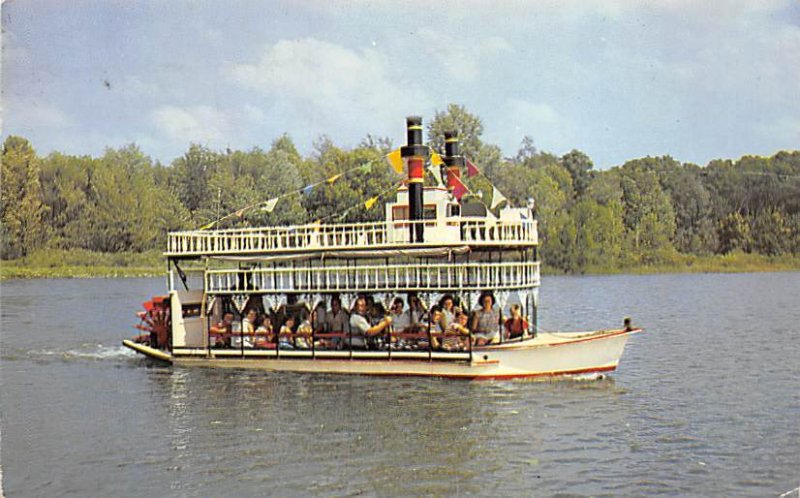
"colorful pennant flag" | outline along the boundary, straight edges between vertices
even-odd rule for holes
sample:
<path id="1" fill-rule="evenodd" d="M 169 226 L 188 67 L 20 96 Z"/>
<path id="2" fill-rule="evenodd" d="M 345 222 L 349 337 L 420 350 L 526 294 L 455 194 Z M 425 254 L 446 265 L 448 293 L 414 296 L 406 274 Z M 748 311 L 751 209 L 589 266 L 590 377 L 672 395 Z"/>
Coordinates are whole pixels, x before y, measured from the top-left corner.
<path id="1" fill-rule="evenodd" d="M 273 211 L 277 204 L 278 200 L 278 198 L 276 197 L 265 202 L 261 210 L 263 212 L 271 213 Z"/>
<path id="2" fill-rule="evenodd" d="M 235 215 L 239 217 L 243 217 L 243 216 L 245 212 L 246 208 L 244 208 L 237 210 L 235 213 Z"/>
<path id="3" fill-rule="evenodd" d="M 343 176 L 343 173 L 339 173 L 327 179 L 326 181 L 328 184 L 332 184 L 341 177 Z"/>
<path id="4" fill-rule="evenodd" d="M 431 164 L 435 166 L 438 166 L 444 164 L 443 160 L 439 154 L 431 150 Z"/>
<path id="5" fill-rule="evenodd" d="M 199 230 L 206 230 L 212 228 L 216 223 L 216 221 L 213 221 L 209 223 L 200 227 Z"/>
<path id="6" fill-rule="evenodd" d="M 441 170 L 439 166 L 431 164 L 428 168 L 428 170 L 432 176 L 436 179 L 437 183 L 440 187 L 443 183 L 441 175 Z"/>
<path id="7" fill-rule="evenodd" d="M 453 195 L 459 202 L 463 196 L 468 192 L 468 189 L 459 178 L 455 178 L 455 185 L 453 191 Z"/>
<path id="8" fill-rule="evenodd" d="M 387 155 L 386 159 L 389 165 L 393 168 L 395 172 L 402 175 L 404 171 L 403 162 L 400 149 L 396 149 Z"/>
<path id="9" fill-rule="evenodd" d="M 310 195 L 313 190 L 314 186 L 313 184 L 307 186 L 302 189 L 302 193 L 305 195 Z"/>
<path id="10" fill-rule="evenodd" d="M 365 201 L 364 205 L 367 210 L 371 209 L 377 201 L 379 196 L 375 196 Z"/>
<path id="11" fill-rule="evenodd" d="M 467 177 L 472 177 L 477 175 L 481 172 L 480 171 L 474 163 L 473 163 L 468 159 L 466 159 L 467 173 Z"/>
<path id="12" fill-rule="evenodd" d="M 495 209 L 499 205 L 508 199 L 493 185 L 492 203 L 489 209 Z"/>

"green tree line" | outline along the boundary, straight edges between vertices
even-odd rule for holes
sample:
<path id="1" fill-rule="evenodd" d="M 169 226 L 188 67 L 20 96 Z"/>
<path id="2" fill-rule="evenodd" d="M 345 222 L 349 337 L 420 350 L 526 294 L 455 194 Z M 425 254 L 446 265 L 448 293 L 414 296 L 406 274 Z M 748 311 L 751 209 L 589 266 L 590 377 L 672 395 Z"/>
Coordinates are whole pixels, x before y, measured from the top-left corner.
<path id="1" fill-rule="evenodd" d="M 2 156 L 2 196 L 0 200 L 0 248 L 3 260 L 23 257 L 45 249 L 80 249 L 109 253 L 146 251 L 163 248 L 167 231 L 200 227 L 229 213 L 322 182 L 309 193 L 284 196 L 272 212 L 255 209 L 227 219 L 222 226 L 256 226 L 266 224 L 297 224 L 315 221 L 361 221 L 382 219 L 386 194 L 372 210 L 362 206 L 366 199 L 390 191 L 397 178 L 382 159 L 394 146 L 389 139 L 369 135 L 355 148 L 344 149 L 325 137 L 317 139 L 309 156 L 300 155 L 290 137 L 284 134 L 265 149 L 215 151 L 195 144 L 167 166 L 151 159 L 135 145 L 106 150 L 101 157 L 67 155 L 55 152 L 41 158 L 26 139 L 10 135 L 4 142 Z M 459 105 L 451 105 L 428 123 L 428 143 L 441 151 L 445 129 L 459 132 L 462 150 L 484 173 L 465 180 L 471 191 L 489 205 L 494 185 L 515 205 L 525 205 L 533 198 L 537 211 L 544 264 L 566 272 L 580 272 L 593 268 L 616 268 L 665 262 L 679 254 L 708 255 L 738 252 L 772 255 L 800 254 L 800 151 L 781 151 L 770 157 L 746 156 L 736 160 L 714 160 L 705 166 L 679 162 L 669 156 L 636 158 L 607 170 L 595 170 L 590 157 L 577 149 L 561 156 L 538 150 L 527 136 L 513 158 L 504 158 L 499 147 L 484 142 L 482 120 Z M 348 173 L 329 185 L 324 180 L 343 171 Z"/>

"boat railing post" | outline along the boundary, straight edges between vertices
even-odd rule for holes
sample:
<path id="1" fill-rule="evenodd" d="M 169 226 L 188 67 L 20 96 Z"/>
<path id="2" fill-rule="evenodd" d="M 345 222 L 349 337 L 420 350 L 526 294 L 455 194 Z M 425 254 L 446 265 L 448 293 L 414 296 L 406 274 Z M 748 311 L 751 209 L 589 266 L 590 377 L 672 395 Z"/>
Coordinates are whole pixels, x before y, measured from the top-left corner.
<path id="1" fill-rule="evenodd" d="M 428 294 L 426 299 L 429 303 L 428 310 L 428 325 L 427 329 L 428 341 L 428 345 L 429 361 L 432 361 L 433 344 L 431 331 L 432 327 L 432 312 L 431 308 L 433 303 L 430 302 L 430 294 Z"/>
<path id="2" fill-rule="evenodd" d="M 244 329 L 242 321 L 240 319 L 239 343 L 240 341 L 240 356 L 244 358 L 244 342 L 243 338 L 244 334 Z"/>
<path id="3" fill-rule="evenodd" d="M 348 331 L 348 341 L 349 355 L 349 359 L 352 360 L 353 358 L 353 347 L 352 338 L 353 334 L 352 331 L 352 327 L 348 321 L 347 325 Z"/>
<path id="4" fill-rule="evenodd" d="M 388 360 L 391 361 L 392 354 L 392 350 L 393 328 L 393 324 L 390 324 L 386 329 L 386 333 L 388 340 L 387 339 Z"/>
<path id="5" fill-rule="evenodd" d="M 315 359 L 316 355 L 315 354 L 316 350 L 315 349 L 316 342 L 315 335 L 316 333 L 313 322 L 312 320 L 312 327 L 311 338 L 312 340 L 311 345 L 312 359 Z"/>
<path id="6" fill-rule="evenodd" d="M 504 338 L 503 315 L 503 311 L 502 307 L 498 306 L 499 310 L 498 311 L 498 318 L 499 316 L 497 327 L 498 325 L 498 332 L 500 339 L 499 343 L 501 344 L 504 342 Z"/>
<path id="7" fill-rule="evenodd" d="M 469 333 L 468 334 L 468 342 L 469 358 L 471 364 L 473 360 L 473 334 L 471 329 L 468 329 Z"/>

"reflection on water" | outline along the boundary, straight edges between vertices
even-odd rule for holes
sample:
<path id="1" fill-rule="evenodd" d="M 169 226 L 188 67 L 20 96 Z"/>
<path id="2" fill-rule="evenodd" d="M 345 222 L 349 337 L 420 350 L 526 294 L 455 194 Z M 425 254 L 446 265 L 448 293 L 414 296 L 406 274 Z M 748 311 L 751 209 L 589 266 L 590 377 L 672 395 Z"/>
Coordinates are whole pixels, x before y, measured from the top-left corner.
<path id="1" fill-rule="evenodd" d="M 161 290 L 161 279 L 3 282 L 2 310 L 2 448 L 4 488 L 10 496 L 73 495 L 83 496 L 374 495 L 551 495 L 560 493 L 583 495 L 775 495 L 797 486 L 800 463 L 800 391 L 797 387 L 800 334 L 796 302 L 800 274 L 547 278 L 542 292 L 544 329 L 608 327 L 628 313 L 648 329 L 630 341 L 619 371 L 606 378 L 562 382 L 470 382 L 409 378 L 377 378 L 159 366 L 120 348 L 119 339 L 131 334 L 137 302 Z"/>
<path id="2" fill-rule="evenodd" d="M 515 489 L 508 484 L 517 482 L 522 493 L 531 478 L 540 479 L 543 462 L 557 466 L 581 463 L 587 459 L 571 457 L 572 448 L 549 447 L 546 434 L 576 435 L 575 418 L 551 415 L 568 413 L 573 404 L 622 394 L 612 379 L 571 383 L 555 382 L 467 383 L 432 379 L 393 379 L 201 369 L 176 369 L 169 375 L 150 375 L 153 403 L 167 401 L 170 418 L 164 432 L 181 467 L 181 476 L 171 486 L 189 493 L 245 493 L 264 486 L 276 486 L 290 494 L 318 493 L 340 495 L 367 493 L 429 494 L 505 492 Z M 578 441 L 584 451 L 602 451 L 608 442 L 598 435 Z M 615 411 L 603 418 L 602 426 L 620 425 L 622 411 Z M 209 470 L 209 454 L 226 465 Z M 541 407 L 524 401 L 529 395 L 538 397 Z"/>

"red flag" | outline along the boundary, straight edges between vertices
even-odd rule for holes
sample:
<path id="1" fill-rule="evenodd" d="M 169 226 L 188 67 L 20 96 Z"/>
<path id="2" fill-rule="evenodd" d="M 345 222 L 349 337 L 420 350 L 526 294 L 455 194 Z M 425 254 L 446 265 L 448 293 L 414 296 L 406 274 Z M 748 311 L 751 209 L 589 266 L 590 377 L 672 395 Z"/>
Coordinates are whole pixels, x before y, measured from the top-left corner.
<path id="1" fill-rule="evenodd" d="M 453 194 L 456 199 L 460 201 L 464 194 L 468 192 L 467 188 L 458 178 L 454 177 L 455 181 L 455 185 L 453 189 Z"/>
<path id="2" fill-rule="evenodd" d="M 477 176 L 480 172 L 476 165 L 475 165 L 468 159 L 466 159 L 467 173 L 468 178 L 469 177 Z"/>

